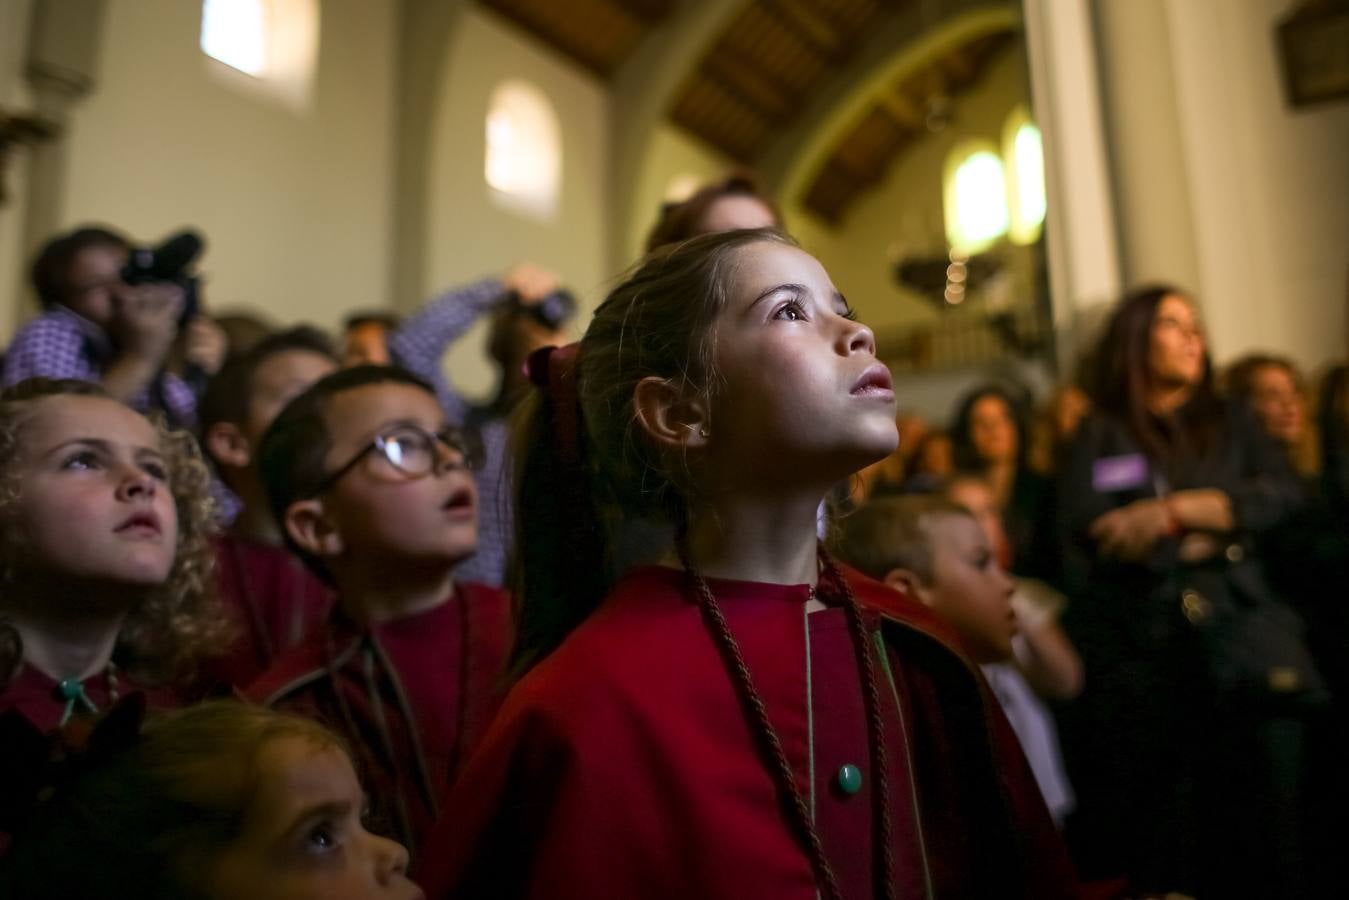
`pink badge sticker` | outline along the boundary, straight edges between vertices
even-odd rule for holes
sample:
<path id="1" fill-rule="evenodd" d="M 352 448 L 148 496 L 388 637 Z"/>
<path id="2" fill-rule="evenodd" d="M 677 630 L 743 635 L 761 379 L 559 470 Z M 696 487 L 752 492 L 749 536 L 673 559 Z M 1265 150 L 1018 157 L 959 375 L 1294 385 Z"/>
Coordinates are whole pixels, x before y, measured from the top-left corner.
<path id="1" fill-rule="evenodd" d="M 1092 489 L 1098 493 L 1112 493 L 1140 489 L 1148 484 L 1148 465 L 1145 456 L 1139 453 L 1101 458 L 1093 463 Z"/>

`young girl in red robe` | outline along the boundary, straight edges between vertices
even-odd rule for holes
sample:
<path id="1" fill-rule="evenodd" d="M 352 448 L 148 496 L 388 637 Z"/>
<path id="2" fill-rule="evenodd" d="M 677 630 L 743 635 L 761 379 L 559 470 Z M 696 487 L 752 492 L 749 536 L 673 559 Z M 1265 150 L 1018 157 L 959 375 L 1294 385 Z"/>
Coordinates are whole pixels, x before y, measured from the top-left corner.
<path id="1" fill-rule="evenodd" d="M 43 733 L 95 714 L 129 693 L 144 690 L 151 706 L 176 706 L 199 661 L 229 638 L 214 597 L 209 533 L 214 517 L 208 474 L 190 434 L 166 431 L 88 382 L 30 379 L 0 393 L 0 713 L 15 709 Z"/>
<path id="2" fill-rule="evenodd" d="M 835 563 L 817 546 L 816 511 L 831 486 L 896 448 L 894 396 L 870 330 L 860 324 L 819 263 L 777 232 L 747 230 L 705 236 L 656 252 L 606 299 L 580 344 L 533 358 L 532 374 L 542 386 L 519 452 L 520 616 L 516 666 L 522 676 L 448 799 L 420 875 L 430 897 L 829 898 L 1068 897 L 1074 881 L 1030 772 L 996 703 L 946 627 L 908 598 Z M 609 575 L 628 519 L 664 517 L 674 538 L 660 564 Z"/>

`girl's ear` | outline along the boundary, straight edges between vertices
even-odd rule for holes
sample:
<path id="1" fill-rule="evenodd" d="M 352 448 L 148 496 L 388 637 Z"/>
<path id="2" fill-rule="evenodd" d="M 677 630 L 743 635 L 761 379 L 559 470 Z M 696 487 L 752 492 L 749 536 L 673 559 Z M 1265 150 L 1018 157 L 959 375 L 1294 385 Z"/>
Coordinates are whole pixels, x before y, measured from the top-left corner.
<path id="1" fill-rule="evenodd" d="M 252 457 L 252 449 L 248 440 L 234 423 L 221 421 L 213 424 L 206 432 L 204 441 L 208 454 L 222 466 L 237 469 L 245 468 L 250 464 Z"/>
<path id="2" fill-rule="evenodd" d="M 930 591 L 912 571 L 901 568 L 896 568 L 888 572 L 882 580 L 887 585 L 921 602 L 927 606 L 932 606 L 932 597 Z"/>
<path id="3" fill-rule="evenodd" d="M 314 556 L 321 558 L 335 557 L 344 551 L 344 542 L 340 533 L 328 515 L 321 499 L 315 498 L 295 501 L 286 511 L 284 528 L 296 545 Z"/>
<path id="4" fill-rule="evenodd" d="M 641 380 L 634 389 L 634 411 L 638 422 L 646 433 L 659 445 L 671 448 L 701 448 L 707 445 L 711 435 L 707 406 L 702 398 L 689 398 L 669 379 L 650 376 Z"/>

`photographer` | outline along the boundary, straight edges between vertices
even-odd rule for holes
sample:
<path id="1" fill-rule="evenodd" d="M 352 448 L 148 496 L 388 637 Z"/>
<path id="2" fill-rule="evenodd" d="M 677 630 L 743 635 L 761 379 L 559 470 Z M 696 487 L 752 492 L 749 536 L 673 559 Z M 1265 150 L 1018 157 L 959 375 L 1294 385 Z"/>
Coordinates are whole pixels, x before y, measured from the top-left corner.
<path id="1" fill-rule="evenodd" d="M 568 343 L 565 327 L 575 311 L 575 302 L 569 293 L 559 290 L 556 276 L 531 264 L 519 264 L 500 279 L 490 278 L 446 293 L 429 302 L 388 335 L 388 348 L 393 361 L 427 380 L 434 387 L 450 423 L 463 429 L 482 454 L 476 473 L 479 497 L 479 551 L 456 571 L 461 579 L 500 586 L 504 581 L 505 565 L 513 531 L 507 452 L 508 415 L 526 382 L 524 365 L 530 353 L 539 348 Z M 448 348 L 483 316 L 492 316 L 488 352 L 501 371 L 495 398 L 485 405 L 472 405 L 446 380 L 441 361 Z"/>
<path id="2" fill-rule="evenodd" d="M 5 358 L 3 380 L 6 386 L 31 377 L 70 378 L 100 383 L 113 396 L 141 411 L 161 410 L 175 426 L 194 425 L 197 396 L 187 381 L 165 369 L 176 344 L 183 369 L 209 376 L 219 368 L 227 348 L 224 333 L 213 322 L 198 315 L 182 323 L 186 292 L 183 284 L 165 280 L 129 285 L 124 272 L 133 248 L 124 236 L 104 228 L 84 227 L 48 241 L 32 265 L 32 283 L 44 310 L 17 333 Z"/>

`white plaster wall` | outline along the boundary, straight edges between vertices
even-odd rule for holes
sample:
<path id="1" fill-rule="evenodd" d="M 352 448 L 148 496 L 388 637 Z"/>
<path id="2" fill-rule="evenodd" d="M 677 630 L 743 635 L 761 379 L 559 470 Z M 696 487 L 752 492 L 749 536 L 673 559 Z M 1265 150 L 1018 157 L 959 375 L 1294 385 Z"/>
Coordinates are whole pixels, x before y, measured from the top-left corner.
<path id="1" fill-rule="evenodd" d="M 1198 271 L 1215 356 L 1221 360 L 1257 348 L 1287 353 L 1311 368 L 1345 355 L 1345 300 L 1349 279 L 1349 100 L 1298 111 L 1286 105 L 1273 27 L 1291 8 L 1282 0 L 1173 0 L 1168 4 L 1182 133 L 1195 216 Z"/>
<path id="2" fill-rule="evenodd" d="M 517 261 L 528 261 L 555 270 L 582 300 L 585 314 L 605 295 L 612 274 L 607 261 L 608 117 L 608 95 L 601 81 L 482 9 L 469 8 L 457 25 L 444 66 L 441 102 L 434 126 L 429 181 L 430 189 L 425 281 L 429 293 L 504 271 Z M 484 179 L 485 119 L 492 90 L 506 78 L 522 78 L 541 88 L 556 108 L 562 135 L 562 190 L 555 219 L 543 222 L 500 206 L 491 197 Z M 485 323 L 469 334 L 449 355 L 447 365 L 452 378 L 467 394 L 484 398 L 492 389 L 494 374 L 484 351 Z M 576 332 L 586 324 L 584 314 Z"/>
<path id="3" fill-rule="evenodd" d="M 1282 0 L 1096 0 L 1111 154 L 1117 200 L 1125 286 L 1158 279 L 1176 282 L 1194 291 L 1205 313 L 1213 355 L 1220 363 L 1255 349 L 1287 354 L 1311 370 L 1345 354 L 1345 299 L 1349 265 L 1349 102 L 1342 101 L 1294 111 L 1285 101 L 1274 27 L 1292 7 Z"/>
<path id="4" fill-rule="evenodd" d="M 394 4 L 361 0 L 322 0 L 318 66 L 309 109 L 301 111 L 232 86 L 233 79 L 199 50 L 200 3 L 187 0 L 109 0 L 98 91 L 75 107 L 69 139 L 69 170 L 60 218 L 65 227 L 89 221 L 107 222 L 142 240 L 153 240 L 182 225 L 196 225 L 210 245 L 203 261 L 209 302 L 216 307 L 255 306 L 282 321 L 307 320 L 333 328 L 351 307 L 387 305 L 390 260 Z"/>
<path id="5" fill-rule="evenodd" d="M 27 199 L 27 150 L 12 151 L 4 176 L 4 186 L 9 198 L 0 209 L 0 342 L 7 342 L 16 328 L 25 309 L 26 284 L 22 232 Z M 25 111 L 30 109 L 30 97 L 23 75 L 25 48 L 33 0 L 3 0 L 0 4 L 0 107 L 8 111 Z"/>

